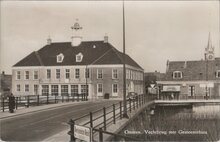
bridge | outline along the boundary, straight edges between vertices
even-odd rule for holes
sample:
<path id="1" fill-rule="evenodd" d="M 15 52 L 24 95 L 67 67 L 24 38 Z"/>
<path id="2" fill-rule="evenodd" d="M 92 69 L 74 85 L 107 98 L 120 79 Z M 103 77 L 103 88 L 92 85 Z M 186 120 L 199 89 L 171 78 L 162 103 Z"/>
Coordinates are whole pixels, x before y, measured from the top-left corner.
<path id="1" fill-rule="evenodd" d="M 119 134 L 131 121 L 135 119 L 138 115 L 147 110 L 151 110 L 148 112 L 151 112 L 152 106 L 156 105 L 165 106 L 179 106 L 205 104 L 220 104 L 220 99 L 208 99 L 210 100 L 200 99 L 196 100 L 196 99 L 173 100 L 155 100 L 154 98 L 150 98 L 145 95 L 139 95 L 134 99 L 128 99 L 127 102 L 127 109 L 129 117 L 129 119 L 125 118 L 123 118 L 123 111 L 122 102 L 117 103 L 119 104 L 114 104 L 111 106 L 105 107 L 100 109 L 96 111 L 90 112 L 90 113 L 76 119 L 71 119 L 69 123 L 70 127 L 70 131 L 68 133 L 70 136 L 70 141 L 75 141 L 79 139 L 86 141 L 98 141 L 100 142 L 105 141 L 109 141 L 113 140 L 115 141 L 123 139 L 123 140 L 132 141 L 145 141 L 142 139 L 140 139 L 126 135 Z M 80 135 L 84 132 L 90 133 L 89 134 L 85 139 L 85 135 Z"/>

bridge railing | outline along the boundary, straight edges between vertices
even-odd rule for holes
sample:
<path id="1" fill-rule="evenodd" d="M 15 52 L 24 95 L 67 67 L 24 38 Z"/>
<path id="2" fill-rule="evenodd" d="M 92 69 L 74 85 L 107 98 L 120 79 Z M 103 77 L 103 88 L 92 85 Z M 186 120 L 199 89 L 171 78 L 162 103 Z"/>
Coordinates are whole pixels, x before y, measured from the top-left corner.
<path id="1" fill-rule="evenodd" d="M 220 99 L 220 96 L 208 96 L 198 95 L 192 96 L 188 96 L 188 94 L 182 94 L 180 95 L 178 96 L 180 97 L 173 97 L 172 99 L 171 95 L 167 96 L 169 95 L 165 96 L 161 96 L 158 100 L 193 100 L 191 99 L 196 100 L 209 100 L 216 99 Z"/>
<path id="2" fill-rule="evenodd" d="M 88 113 L 88 114 L 83 115 L 75 119 L 70 119 L 69 123 L 68 123 L 70 126 L 70 130 L 68 133 L 70 136 L 71 141 L 75 141 L 76 139 L 74 135 L 74 126 L 75 124 L 83 126 L 92 128 L 93 131 L 92 131 L 94 135 L 97 131 L 102 129 L 102 130 L 106 131 L 108 126 L 112 124 L 116 124 L 117 121 L 123 118 L 123 114 L 124 112 L 122 104 L 122 101 L 118 101 L 120 102 L 104 107 L 99 109 Z M 149 97 L 147 96 L 149 95 L 140 94 L 142 95 L 136 95 L 135 97 L 127 99 L 127 105 L 126 107 L 128 112 L 132 112 L 132 111 L 137 109 L 143 105 L 147 102 L 152 100 L 155 98 Z"/>
<path id="3" fill-rule="evenodd" d="M 30 106 L 36 106 L 48 104 L 53 104 L 61 102 L 68 102 L 73 101 L 71 102 L 78 101 L 87 101 L 88 99 L 87 95 L 85 94 L 65 95 L 53 95 L 47 94 L 49 95 L 35 95 L 19 96 L 15 96 L 15 109 L 22 108 L 20 107 L 24 107 L 28 108 Z M 1 105 L 0 110 L 4 112 L 4 111 L 9 109 L 9 101 L 8 97 L 2 97 L 0 101 Z"/>

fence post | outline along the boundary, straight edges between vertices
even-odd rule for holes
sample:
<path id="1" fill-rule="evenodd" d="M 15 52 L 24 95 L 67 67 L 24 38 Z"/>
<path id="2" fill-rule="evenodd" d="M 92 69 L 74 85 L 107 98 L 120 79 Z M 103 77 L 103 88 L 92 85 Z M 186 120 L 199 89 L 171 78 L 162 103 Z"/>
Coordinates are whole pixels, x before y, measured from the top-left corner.
<path id="1" fill-rule="evenodd" d="M 119 104 L 120 108 L 119 107 L 120 110 L 120 119 L 122 119 L 122 104 L 121 100 Z"/>
<path id="2" fill-rule="evenodd" d="M 2 101 L 3 113 L 5 108 L 4 98 L 2 98 Z"/>
<path id="3" fill-rule="evenodd" d="M 136 107 L 138 108 L 138 104 L 139 106 L 138 101 L 138 94 L 136 97 L 136 104 L 137 106 Z"/>
<path id="4" fill-rule="evenodd" d="M 92 112 L 90 112 L 90 127 L 93 128 L 93 119 Z"/>
<path id="5" fill-rule="evenodd" d="M 16 111 L 18 107 L 18 97 L 16 97 Z"/>
<path id="6" fill-rule="evenodd" d="M 131 98 L 129 98 L 129 104 L 130 114 L 131 112 Z"/>
<path id="7" fill-rule="evenodd" d="M 29 96 L 27 96 L 27 109 L 29 106 Z"/>
<path id="8" fill-rule="evenodd" d="M 49 94 L 47 94 L 47 104 L 49 104 Z"/>
<path id="9" fill-rule="evenodd" d="M 62 99 L 62 104 L 64 100 L 64 97 L 61 93 Z"/>
<path id="10" fill-rule="evenodd" d="M 139 95 L 139 106 L 141 106 L 141 95 Z"/>
<path id="11" fill-rule="evenodd" d="M 99 128 L 99 142 L 103 142 L 103 137 L 102 128 Z"/>
<path id="12" fill-rule="evenodd" d="M 74 136 L 74 127 L 75 123 L 71 118 L 68 124 L 70 125 L 70 131 L 68 133 L 70 136 L 70 140 L 71 142 L 75 142 L 76 138 Z"/>
<path id="13" fill-rule="evenodd" d="M 113 104 L 113 124 L 117 123 L 116 122 L 115 113 L 115 104 Z"/>
<path id="14" fill-rule="evenodd" d="M 106 109 L 107 108 L 103 107 L 103 113 L 104 125 L 104 130 L 106 130 Z"/>
<path id="15" fill-rule="evenodd" d="M 136 96 L 133 100 L 133 108 L 135 111 L 135 104 Z"/>
<path id="16" fill-rule="evenodd" d="M 37 95 L 37 104 L 39 107 L 39 95 Z"/>

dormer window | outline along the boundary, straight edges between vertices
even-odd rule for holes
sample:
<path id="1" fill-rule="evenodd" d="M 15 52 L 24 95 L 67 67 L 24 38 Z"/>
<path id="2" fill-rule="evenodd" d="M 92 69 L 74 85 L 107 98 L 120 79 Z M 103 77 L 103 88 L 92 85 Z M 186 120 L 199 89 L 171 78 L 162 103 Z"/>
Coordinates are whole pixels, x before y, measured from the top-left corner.
<path id="1" fill-rule="evenodd" d="M 83 57 L 82 53 L 80 53 L 76 55 L 76 62 L 82 62 Z"/>
<path id="2" fill-rule="evenodd" d="M 58 56 L 57 54 L 57 63 L 62 63 L 64 58 L 64 56 L 61 52 Z"/>
<path id="3" fill-rule="evenodd" d="M 216 78 L 220 78 L 220 70 L 217 70 L 216 73 Z"/>
<path id="4" fill-rule="evenodd" d="M 181 79 L 182 77 L 182 72 L 180 71 L 174 71 L 173 74 L 173 79 Z"/>

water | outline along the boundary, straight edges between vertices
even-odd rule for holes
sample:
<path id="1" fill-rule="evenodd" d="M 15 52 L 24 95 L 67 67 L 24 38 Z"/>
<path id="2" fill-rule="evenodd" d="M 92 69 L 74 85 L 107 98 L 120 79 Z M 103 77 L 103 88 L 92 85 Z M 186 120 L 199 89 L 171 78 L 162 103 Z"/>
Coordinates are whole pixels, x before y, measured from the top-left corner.
<path id="1" fill-rule="evenodd" d="M 129 136 L 135 137 L 145 141 L 216 141 L 220 140 L 220 105 L 206 105 L 202 105 L 190 106 L 150 106 L 154 108 L 154 115 L 152 110 L 149 109 L 141 114 L 121 132 Z"/>

